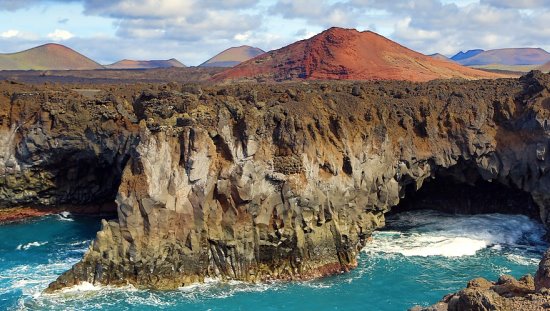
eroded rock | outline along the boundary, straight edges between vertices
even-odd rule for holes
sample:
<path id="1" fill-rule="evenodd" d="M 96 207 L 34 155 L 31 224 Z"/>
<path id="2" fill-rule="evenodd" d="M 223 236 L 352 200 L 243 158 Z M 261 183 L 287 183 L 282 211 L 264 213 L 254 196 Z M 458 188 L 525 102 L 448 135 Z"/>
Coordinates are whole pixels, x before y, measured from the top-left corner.
<path id="1" fill-rule="evenodd" d="M 543 223 L 549 224 L 550 181 L 547 173 L 549 162 L 541 147 L 549 145 L 544 120 L 547 114 L 548 82 L 545 75 L 533 74 L 519 80 L 433 82 L 421 84 L 403 82 L 323 83 L 271 85 L 229 85 L 200 87 L 200 95 L 178 92 L 186 88 L 151 86 L 134 90 L 124 110 L 134 110 L 139 126 L 117 110 L 124 98 L 117 90 L 109 91 L 117 96 L 100 97 L 92 103 L 74 101 L 49 109 L 49 114 L 57 116 L 63 111 L 72 110 L 67 116 L 53 118 L 51 124 L 67 124 L 67 118 L 75 115 L 87 122 L 86 138 L 57 141 L 68 146 L 84 144 L 79 150 L 93 149 L 95 154 L 110 154 L 102 150 L 128 150 L 129 160 L 121 174 L 117 195 L 118 220 L 106 222 L 82 260 L 48 287 L 53 290 L 83 282 L 167 289 L 201 281 L 208 277 L 253 281 L 277 279 L 302 279 L 347 271 L 355 266 L 357 254 L 375 229 L 384 226 L 384 215 L 406 195 L 405 189 L 419 189 L 427 182 L 443 174 L 461 183 L 475 185 L 477 180 L 490 181 L 530 195 L 539 210 Z M 22 163 L 17 156 L 4 156 L 4 171 L 27 165 L 25 171 L 46 172 L 44 164 L 60 165 L 51 158 L 32 160 L 33 156 L 44 152 L 44 142 L 53 142 L 51 132 L 31 131 L 26 127 L 15 142 L 25 142 L 29 163 Z M 33 191 L 33 183 L 25 183 L 20 175 L 9 173 L 1 186 L 10 191 Z M 502 287 L 516 293 L 524 288 L 516 283 Z M 53 197 L 64 196 L 59 188 L 51 187 Z M 499 303 L 501 296 L 493 291 L 489 300 Z M 353 96 L 352 91 L 356 85 L 362 90 L 361 96 Z M 113 135 L 123 126 L 128 133 L 120 136 Z M 474 290 L 465 304 L 478 299 Z M 80 170 L 60 176 L 80 176 Z M 43 192 L 26 196 L 34 201 Z M 17 98 L 11 97 L 10 106 L 17 105 Z M 30 101 L 46 104 L 40 97 Z M 76 178 L 75 186 L 86 180 Z M 2 128 L 9 134 L 9 123 Z"/>

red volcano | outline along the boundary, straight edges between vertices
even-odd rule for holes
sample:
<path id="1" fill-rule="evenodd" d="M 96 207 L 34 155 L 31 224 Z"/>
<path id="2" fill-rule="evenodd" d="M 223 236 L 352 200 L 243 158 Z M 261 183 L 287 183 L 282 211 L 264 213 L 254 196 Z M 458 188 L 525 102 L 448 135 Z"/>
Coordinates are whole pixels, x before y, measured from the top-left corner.
<path id="1" fill-rule="evenodd" d="M 353 29 L 331 28 L 309 39 L 296 42 L 280 49 L 268 52 L 221 73 L 215 76 L 214 80 L 255 80 L 278 81 L 302 79 L 325 80 L 343 79 L 348 80 L 395 80 L 426 81 L 436 79 L 455 78 L 474 79 L 503 77 L 496 74 L 468 68 L 451 62 L 438 60 L 411 50 L 375 33 L 369 31 L 361 32 Z"/>

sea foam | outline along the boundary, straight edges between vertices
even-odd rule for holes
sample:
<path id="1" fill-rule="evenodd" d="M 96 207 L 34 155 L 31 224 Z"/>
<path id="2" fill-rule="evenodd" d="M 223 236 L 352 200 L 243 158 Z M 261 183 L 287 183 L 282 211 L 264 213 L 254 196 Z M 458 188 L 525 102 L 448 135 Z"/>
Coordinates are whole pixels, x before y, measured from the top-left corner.
<path id="1" fill-rule="evenodd" d="M 27 250 L 32 247 L 37 247 L 42 246 L 48 243 L 47 241 L 45 242 L 32 242 L 24 244 L 20 244 L 15 248 L 18 250 Z"/>
<path id="2" fill-rule="evenodd" d="M 66 221 L 74 221 L 74 219 L 70 217 L 73 215 L 71 213 L 67 211 L 64 211 L 58 214 L 57 215 L 59 220 Z"/>
<path id="3" fill-rule="evenodd" d="M 404 256 L 437 256 L 452 257 L 471 256 L 483 249 L 490 248 L 494 250 L 500 250 L 504 247 L 516 247 L 521 243 L 526 248 L 544 245 L 542 238 L 545 232 L 542 225 L 522 215 L 513 215 L 491 214 L 463 216 L 458 217 L 433 211 L 414 211 L 395 215 L 388 220 L 392 227 L 403 227 L 412 229 L 404 233 L 397 231 L 385 231 L 375 232 L 373 236 L 373 242 L 367 245 L 365 249 L 367 253 L 375 252 L 400 254 Z M 517 263 L 525 262 L 515 257 Z"/>

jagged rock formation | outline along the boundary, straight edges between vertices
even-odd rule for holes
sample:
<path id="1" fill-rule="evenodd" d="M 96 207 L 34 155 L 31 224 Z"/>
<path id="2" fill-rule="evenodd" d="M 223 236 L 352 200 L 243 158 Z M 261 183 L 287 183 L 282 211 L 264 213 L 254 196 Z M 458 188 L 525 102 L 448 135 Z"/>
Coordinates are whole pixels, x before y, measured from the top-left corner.
<path id="1" fill-rule="evenodd" d="M 140 121 L 139 142 L 131 151 L 131 159 L 124 170 L 117 198 L 119 220 L 106 222 L 83 259 L 48 287 L 50 291 L 82 282 L 118 285 L 130 283 L 140 287 L 169 289 L 213 277 L 251 281 L 309 278 L 344 271 L 355 266 L 357 252 L 364 246 L 372 231 L 384 225 L 384 214 L 410 190 L 419 189 L 427 180 L 444 175 L 462 183 L 475 184 L 479 179 L 501 184 L 512 192 L 529 193 L 537 205 L 543 222 L 549 225 L 550 183 L 548 171 L 550 76 L 535 72 L 519 80 L 443 81 L 420 84 L 403 82 L 337 83 L 214 86 L 206 88 L 174 85 L 142 92 L 133 102 L 134 113 Z"/>
<path id="2" fill-rule="evenodd" d="M 77 204 L 81 205 L 107 202 L 117 196 L 118 220 L 103 223 L 103 228 L 81 262 L 61 276 L 48 290 L 53 290 L 85 281 L 100 284 L 133 284 L 139 287 L 173 288 L 210 277 L 253 281 L 308 278 L 344 271 L 355 266 L 357 250 L 364 247 L 372 231 L 384 225 L 384 214 L 407 194 L 443 177 L 471 185 L 481 180 L 499 184 L 513 192 L 531 196 L 543 222 L 549 225 L 548 126 L 550 111 L 550 76 L 535 71 L 519 80 L 442 81 L 419 84 L 407 82 L 331 82 L 264 85 L 195 86 L 178 84 L 103 86 L 99 89 L 73 89 L 63 86 L 27 86 L 2 82 L 0 98 L 0 206 Z"/>
<path id="3" fill-rule="evenodd" d="M 75 205 L 113 203 L 124 165 L 128 159 L 130 147 L 134 139 L 135 127 L 130 120 L 131 104 L 127 112 L 128 103 L 117 101 L 114 97 L 98 100 L 84 97 L 75 90 L 67 89 L 52 90 L 4 82 L 0 84 L 0 162 L 0 207 L 25 206 L 37 206 L 50 207 L 65 204 Z"/>
<path id="4" fill-rule="evenodd" d="M 527 311 L 537 311 L 548 310 L 550 307 L 550 249 L 545 254 L 539 265 L 535 278 L 530 275 L 526 275 L 518 280 L 509 275 L 502 275 L 497 282 L 491 282 L 483 278 L 477 278 L 469 281 L 466 288 L 455 293 L 445 296 L 441 301 L 434 305 L 426 308 L 420 307 L 414 307 L 410 311 L 442 311 L 483 310 L 514 311 L 518 310 Z"/>

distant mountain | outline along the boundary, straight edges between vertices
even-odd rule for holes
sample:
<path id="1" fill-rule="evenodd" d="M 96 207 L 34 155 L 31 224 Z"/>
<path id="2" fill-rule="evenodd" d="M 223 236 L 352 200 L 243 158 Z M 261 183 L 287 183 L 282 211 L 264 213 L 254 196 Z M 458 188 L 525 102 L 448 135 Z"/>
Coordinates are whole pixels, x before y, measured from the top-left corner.
<path id="1" fill-rule="evenodd" d="M 127 60 L 127 59 L 105 66 L 105 68 L 110 69 L 148 69 L 159 68 L 182 67 L 186 67 L 184 64 L 173 58 L 168 60 L 150 60 L 146 61 L 142 60 L 141 61 L 131 60 Z"/>
<path id="2" fill-rule="evenodd" d="M 265 53 L 262 49 L 244 45 L 237 47 L 233 47 L 225 50 L 200 65 L 202 67 L 233 67 L 243 62 Z"/>
<path id="3" fill-rule="evenodd" d="M 550 61 L 541 66 L 537 68 L 539 70 L 545 73 L 546 73 L 550 72 Z"/>
<path id="4" fill-rule="evenodd" d="M 496 64 L 509 66 L 528 65 L 541 65 L 549 61 L 550 61 L 550 53 L 540 48 L 509 48 L 505 49 L 499 49 L 484 51 L 473 56 L 455 61 L 463 65 L 470 66 L 476 66 Z"/>
<path id="5" fill-rule="evenodd" d="M 370 31 L 360 32 L 354 29 L 335 28 L 327 30 L 309 39 L 296 42 L 288 46 L 264 54 L 214 76 L 214 80 L 263 80 L 268 81 L 301 80 L 305 79 L 320 80 L 342 79 L 349 80 L 395 80 L 426 81 L 435 79 L 454 78 L 461 78 L 470 79 L 499 77 L 499 75 L 461 66 L 452 62 L 438 60 L 411 50 L 400 45 L 384 37 Z"/>
<path id="6" fill-rule="evenodd" d="M 463 52 L 461 51 L 455 55 L 450 58 L 450 59 L 454 61 L 459 61 L 468 58 L 472 57 L 480 53 L 484 52 L 484 50 L 480 49 L 476 49 L 472 50 L 468 50 L 467 52 Z"/>
<path id="7" fill-rule="evenodd" d="M 81 70 L 102 69 L 103 66 L 75 51 L 63 45 L 55 44 L 50 43 L 20 52 L 8 54 L 0 54 L 0 70 Z"/>
<path id="8" fill-rule="evenodd" d="M 446 61 L 452 61 L 452 60 L 444 55 L 443 55 L 439 53 L 435 53 L 435 54 L 428 55 L 428 56 L 433 58 L 436 59 Z"/>

